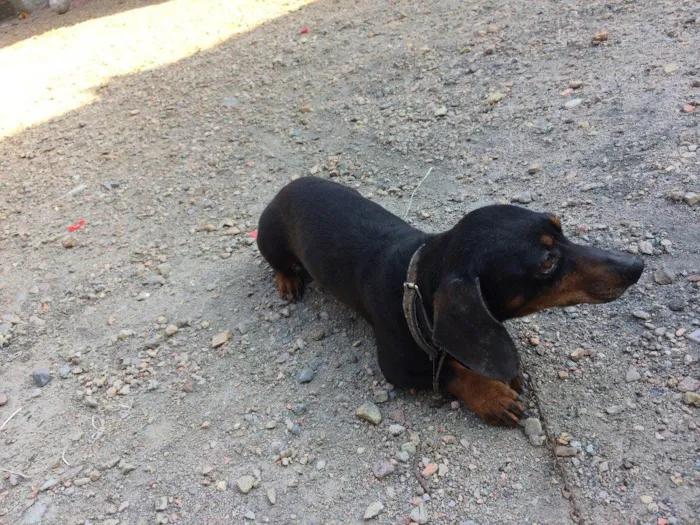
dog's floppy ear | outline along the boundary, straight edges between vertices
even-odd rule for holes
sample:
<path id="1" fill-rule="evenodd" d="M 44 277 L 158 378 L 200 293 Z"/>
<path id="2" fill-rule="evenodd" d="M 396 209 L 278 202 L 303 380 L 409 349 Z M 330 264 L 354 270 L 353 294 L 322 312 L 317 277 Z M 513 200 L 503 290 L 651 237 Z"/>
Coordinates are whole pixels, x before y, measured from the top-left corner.
<path id="1" fill-rule="evenodd" d="M 517 349 L 506 328 L 493 317 L 487 307 L 482 296 L 478 279 L 470 280 L 458 277 L 448 277 L 443 280 L 434 296 L 434 318 L 433 341 L 441 346 L 460 363 L 486 378 L 503 381 L 509 381 L 517 375 L 518 367 Z"/>

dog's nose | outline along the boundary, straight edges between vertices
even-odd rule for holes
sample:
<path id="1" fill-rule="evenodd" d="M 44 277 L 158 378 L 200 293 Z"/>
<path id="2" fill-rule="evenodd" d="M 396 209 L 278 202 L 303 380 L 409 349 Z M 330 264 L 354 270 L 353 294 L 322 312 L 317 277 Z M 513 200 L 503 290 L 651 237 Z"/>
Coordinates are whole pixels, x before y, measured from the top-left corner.
<path id="1" fill-rule="evenodd" d="M 644 269 L 645 265 L 644 261 L 641 257 L 625 254 L 616 254 L 610 258 L 610 262 L 618 273 L 622 275 L 631 284 L 637 283 Z"/>

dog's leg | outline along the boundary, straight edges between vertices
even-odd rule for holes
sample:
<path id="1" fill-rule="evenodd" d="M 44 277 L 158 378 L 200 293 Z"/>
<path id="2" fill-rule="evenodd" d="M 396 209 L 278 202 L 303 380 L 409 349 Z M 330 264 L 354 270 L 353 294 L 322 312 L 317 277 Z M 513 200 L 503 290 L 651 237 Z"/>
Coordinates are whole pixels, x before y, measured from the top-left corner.
<path id="1" fill-rule="evenodd" d="M 302 277 L 291 268 L 287 271 L 276 270 L 275 277 L 277 284 L 279 296 L 289 302 L 293 302 L 302 298 L 304 291 L 304 283 Z"/>
<path id="2" fill-rule="evenodd" d="M 453 372 L 446 385 L 446 390 L 459 399 L 472 411 L 489 424 L 502 426 L 515 427 L 523 413 L 525 407 L 519 400 L 518 392 L 503 382 L 487 379 L 449 358 L 446 364 Z"/>
<path id="3" fill-rule="evenodd" d="M 258 231 L 257 243 L 261 253 L 275 271 L 275 279 L 277 283 L 279 297 L 291 302 L 302 298 L 304 290 L 304 282 L 300 272 L 296 271 L 295 266 L 301 267 L 288 244 L 283 222 L 275 206 L 270 205 L 264 212 L 260 220 Z"/>

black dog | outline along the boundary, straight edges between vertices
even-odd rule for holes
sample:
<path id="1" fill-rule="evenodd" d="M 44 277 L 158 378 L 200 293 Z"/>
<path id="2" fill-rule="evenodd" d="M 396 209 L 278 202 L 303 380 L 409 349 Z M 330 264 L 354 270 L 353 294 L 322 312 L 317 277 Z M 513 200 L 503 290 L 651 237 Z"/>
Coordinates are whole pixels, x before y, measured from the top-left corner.
<path id="1" fill-rule="evenodd" d="M 501 322 L 548 308 L 584 303 L 602 303 L 614 300 L 639 279 L 644 267 L 642 258 L 574 244 L 563 235 L 558 217 L 513 206 L 499 205 L 483 207 L 468 214 L 451 230 L 435 235 L 423 233 L 350 188 L 326 180 L 310 177 L 297 180 L 284 187 L 267 207 L 260 218 L 257 241 L 260 251 L 274 270 L 280 296 L 291 302 L 303 296 L 305 273 L 372 324 L 376 338 L 379 365 L 387 381 L 404 388 L 438 388 L 449 392 L 489 423 L 515 426 L 524 409 L 518 398 L 522 385 L 516 347 Z"/>

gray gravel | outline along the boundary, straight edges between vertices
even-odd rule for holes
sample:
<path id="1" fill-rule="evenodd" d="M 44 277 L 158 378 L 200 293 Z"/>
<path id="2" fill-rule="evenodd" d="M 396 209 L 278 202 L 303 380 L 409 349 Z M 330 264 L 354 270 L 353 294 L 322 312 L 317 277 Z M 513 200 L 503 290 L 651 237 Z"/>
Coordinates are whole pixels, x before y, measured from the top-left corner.
<path id="1" fill-rule="evenodd" d="M 2 386 L 0 467 L 13 471 L 0 478 L 0 523 L 184 523 L 357 524 L 371 509 L 370 523 L 489 524 L 566 524 L 576 517 L 588 523 L 698 524 L 700 373 L 700 208 L 698 102 L 698 8 L 693 2 L 558 2 L 454 1 L 333 3 L 322 0 L 179 61 L 109 79 L 89 92 L 92 102 L 0 140 L 0 375 Z M 441 232 L 473 208 L 492 202 L 511 202 L 560 215 L 567 235 L 580 242 L 642 254 L 648 267 L 639 284 L 613 304 L 575 306 L 508 323 L 539 400 L 529 399 L 527 432 L 489 428 L 457 403 L 395 388 L 380 375 L 370 328 L 316 285 L 308 286 L 303 302 L 290 305 L 278 299 L 272 276 L 250 235 L 265 204 L 291 178 L 313 174 L 347 184 L 403 217 L 414 189 L 430 167 L 432 171 L 415 196 L 407 219 L 426 231 Z M 11 45 L 60 27 L 50 46 L 59 52 L 86 20 L 100 19 L 102 37 L 128 29 L 110 14 L 130 11 L 149 21 L 143 1 L 92 0 L 59 17 L 49 12 L 0 28 L 0 69 L 5 79 L 21 73 L 2 59 Z M 216 0 L 188 11 L 193 26 L 221 16 L 232 4 Z M 140 32 L 118 49 L 121 57 L 147 49 L 154 35 Z M 56 379 L 39 388 L 32 374 L 42 368 Z M 300 385 L 298 373 L 311 369 L 313 381 Z M 376 465 L 391 465 L 393 472 L 377 477 Z M 15 102 L 0 98 L 0 116 Z M 364 405 L 372 423 L 355 414 Z M 82 217 L 84 227 L 66 231 Z"/>

